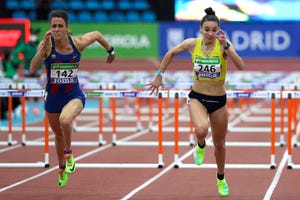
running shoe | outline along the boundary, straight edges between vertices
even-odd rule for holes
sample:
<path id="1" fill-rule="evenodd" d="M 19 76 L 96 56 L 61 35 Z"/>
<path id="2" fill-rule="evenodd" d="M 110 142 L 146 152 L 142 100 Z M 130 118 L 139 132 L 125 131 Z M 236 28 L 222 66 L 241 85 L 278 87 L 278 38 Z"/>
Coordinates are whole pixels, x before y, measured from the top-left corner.
<path id="1" fill-rule="evenodd" d="M 219 180 L 217 177 L 217 180 L 218 192 L 221 197 L 225 197 L 229 195 L 229 190 L 225 177 L 223 180 Z"/>
<path id="2" fill-rule="evenodd" d="M 64 170 L 60 170 L 58 176 L 58 183 L 59 187 L 65 187 L 68 181 L 68 176 L 65 168 Z"/>
<path id="3" fill-rule="evenodd" d="M 65 159 L 66 163 L 66 173 L 71 174 L 75 172 L 76 168 L 75 162 L 73 154 L 64 154 Z"/>
<path id="4" fill-rule="evenodd" d="M 195 164 L 200 165 L 203 163 L 204 159 L 204 158 L 206 147 L 202 148 L 201 149 L 197 143 L 195 149 L 193 156 L 194 156 L 194 160 Z"/>

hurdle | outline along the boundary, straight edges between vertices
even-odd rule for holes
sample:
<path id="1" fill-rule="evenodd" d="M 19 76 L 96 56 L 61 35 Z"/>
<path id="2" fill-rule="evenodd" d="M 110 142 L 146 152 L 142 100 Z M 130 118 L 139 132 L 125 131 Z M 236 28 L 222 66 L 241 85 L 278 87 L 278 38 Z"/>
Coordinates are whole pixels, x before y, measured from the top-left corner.
<path id="1" fill-rule="evenodd" d="M 7 96 L 9 99 L 9 112 L 8 121 L 9 123 L 7 129 L 3 128 L 2 130 L 7 130 L 8 132 L 8 145 L 17 144 L 17 141 L 13 143 L 12 136 L 13 138 L 12 133 L 14 131 L 21 131 L 22 133 L 22 145 L 25 146 L 43 146 L 45 142 L 27 140 L 26 137 L 26 116 L 25 111 L 26 97 L 43 97 L 44 95 L 44 90 L 22 89 L 14 89 L 16 90 L 12 90 L 2 91 L 1 97 L 2 96 Z M 98 141 L 73 141 L 72 144 L 74 146 L 100 146 L 104 144 L 106 144 L 106 142 L 103 138 L 103 128 L 101 123 L 103 110 L 102 105 L 103 98 L 99 98 L 99 118 L 99 126 L 96 128 L 99 134 L 98 135 Z M 21 98 L 22 110 L 22 122 L 21 127 L 13 127 L 12 124 L 12 103 L 11 98 L 13 97 L 19 97 Z M 44 132 L 45 127 L 32 127 L 31 126 L 30 131 L 34 132 Z M 50 141 L 48 145 L 54 146 L 54 142 Z"/>
<path id="2" fill-rule="evenodd" d="M 164 165 L 162 157 L 162 147 L 168 144 L 162 141 L 162 134 L 165 130 L 162 123 L 163 120 L 162 105 L 163 98 L 175 97 L 175 109 L 174 113 L 178 117 L 174 119 L 175 125 L 173 130 L 175 133 L 175 137 L 177 137 L 180 130 L 178 124 L 179 116 L 177 108 L 178 108 L 178 97 L 186 98 L 188 91 L 185 90 L 181 92 L 174 90 L 170 90 L 166 91 L 159 92 L 158 105 L 158 129 L 158 142 L 152 145 L 158 145 L 158 163 L 152 164 L 141 164 L 140 167 L 157 167 L 161 168 Z M 237 91 L 227 92 L 228 98 L 271 98 L 272 100 L 271 109 L 274 111 L 275 109 L 275 98 L 280 96 L 280 91 L 255 91 L 251 92 Z M 154 96 L 149 94 L 149 92 L 131 91 L 126 90 L 122 91 L 92 91 L 94 96 L 107 97 L 105 96 L 118 98 L 131 97 L 136 97 L 153 98 Z M 93 164 L 91 165 L 82 163 L 81 165 L 79 162 L 79 167 L 123 167 L 138 166 L 139 163 L 135 164 L 126 163 L 106 164 Z M 177 154 L 174 158 L 178 166 L 176 167 L 180 168 L 189 167 L 188 164 L 183 164 L 178 162 L 178 153 L 179 139 L 175 139 L 172 143 L 176 149 L 174 149 L 175 155 Z M 274 157 L 271 157 L 271 165 L 275 167 L 275 163 L 272 163 L 272 160 L 275 160 L 275 149 L 273 145 L 274 151 L 272 150 L 270 151 L 274 152 Z M 121 145 L 125 143 L 125 141 L 119 140 L 121 141 L 115 140 L 115 145 Z M 266 166 L 271 167 L 268 165 L 255 165 L 253 166 L 257 167 L 266 168 Z M 237 145 L 228 143 L 226 145 L 228 146 L 233 145 L 231 146 Z M 272 132 L 276 131 L 275 127 L 272 127 Z M 275 124 L 274 121 L 275 118 L 272 118 L 272 124 Z M 276 112 L 272 112 L 272 116 L 274 117 L 275 113 Z M 141 133 L 142 134 L 147 133 L 147 130 Z M 233 168 L 238 166 L 234 165 L 231 165 Z M 208 145 L 212 145 L 212 143 L 208 142 Z M 174 144 L 177 140 L 178 144 Z M 186 144 L 190 145 L 190 141 Z M 206 167 L 211 167 L 211 164 Z"/>
<path id="3" fill-rule="evenodd" d="M 25 168 L 42 167 L 47 168 L 50 166 L 49 159 L 49 132 L 48 125 L 49 127 L 48 119 L 45 115 L 44 127 L 45 125 L 44 142 L 44 162 L 39 161 L 31 163 L 16 163 L 18 162 L 12 163 L 0 163 L 0 168 Z"/>
<path id="4" fill-rule="evenodd" d="M 112 121 L 114 119 L 119 122 L 125 121 L 127 122 L 132 121 L 136 122 L 136 131 L 139 131 L 144 129 L 142 122 L 148 122 L 148 127 L 152 132 L 153 121 L 158 121 L 158 117 L 153 117 L 153 98 L 149 98 L 137 97 L 134 98 L 134 108 L 131 109 L 131 112 L 127 113 L 126 111 L 130 109 L 129 102 L 130 97 L 124 97 L 124 111 L 120 113 L 120 109 L 116 108 L 117 107 L 110 106 L 111 110 L 111 115 L 110 113 L 109 117 Z M 168 99 L 164 98 L 164 117 L 167 117 L 169 112 L 168 105 L 167 106 Z M 142 106 L 142 100 L 146 100 L 147 102 L 147 106 L 145 107 Z M 113 116 L 113 113 L 118 113 L 118 115 Z M 134 90 L 137 91 L 142 91 L 140 90 Z M 144 114 L 147 113 L 147 115 Z M 133 114 L 135 115 L 130 115 Z"/>
<path id="5" fill-rule="evenodd" d="M 285 87 L 290 88 L 289 92 L 290 91 L 298 91 L 298 86 L 296 85 L 283 85 L 281 86 L 280 101 L 280 125 L 281 131 L 280 138 L 281 146 L 282 146 L 286 145 L 285 136 L 284 137 L 284 132 L 286 132 L 284 129 L 284 122 L 289 120 L 285 120 L 284 118 L 285 106 L 285 100 L 289 101 L 289 99 L 288 94 L 287 96 L 285 92 L 285 99 L 283 96 L 283 91 L 285 91 Z M 291 123 L 291 129 L 293 132 L 295 136 L 298 129 L 298 115 L 297 117 L 299 110 L 299 103 L 300 103 L 298 98 L 294 98 L 290 97 L 292 98 L 291 103 L 292 109 L 289 111 L 292 112 L 292 113 L 290 121 Z M 293 145 L 298 145 L 296 144 L 298 143 L 293 141 Z M 297 137 L 293 137 L 293 139 L 295 138 Z M 287 107 L 289 107 L 288 104 Z"/>
<path id="6" fill-rule="evenodd" d="M 14 83 L 11 79 L 3 78 L 5 79 L 1 79 L 0 87 L 1 89 L 0 93 L 0 97 L 7 97 L 8 99 L 8 124 L 11 125 L 12 125 L 12 97 L 10 93 L 8 92 L 7 88 L 10 89 L 16 88 L 17 87 L 16 83 Z M 0 145 L 3 146 L 9 145 L 9 146 L 19 143 L 15 140 L 13 140 L 12 129 L 10 128 L 8 128 L 8 136 L 7 141 L 0 141 Z M 1 128 L 0 126 L 0 130 L 4 130 Z M 11 127 L 10 125 L 9 127 Z"/>
<path id="7" fill-rule="evenodd" d="M 158 126 L 158 137 L 157 142 L 152 144 L 157 146 L 158 158 L 158 163 L 76 163 L 77 167 L 84 168 L 163 168 L 164 164 L 163 159 L 163 140 L 162 136 L 163 130 L 163 120 L 162 118 L 163 114 L 162 109 L 163 111 L 163 97 L 167 97 L 167 91 L 158 93 L 158 118 L 159 118 L 157 126 Z M 119 98 L 130 97 L 134 97 L 153 98 L 155 94 L 151 95 L 150 92 L 134 91 L 116 91 L 114 90 L 109 92 L 107 91 L 96 91 L 101 97 L 106 96 L 114 98 L 119 97 Z M 127 141 L 121 140 L 117 140 L 116 129 L 117 128 L 113 128 L 112 137 L 113 140 L 112 143 L 113 146 L 120 146 L 124 145 Z M 149 132 L 149 129 L 145 129 L 138 132 L 137 137 Z M 116 113 L 114 109 L 112 119 L 115 120 Z M 115 108 L 115 103 L 113 99 L 112 104 Z M 113 126 L 115 126 L 116 122 L 113 122 Z M 138 142 L 138 146 L 143 144 L 139 143 Z M 133 136 L 128 138 L 133 139 Z M 135 143 L 134 141 L 130 144 Z"/>
<path id="8" fill-rule="evenodd" d="M 156 146 L 158 142 L 150 141 L 118 141 L 116 132 L 113 132 L 112 139 L 112 141 L 113 145 L 126 146 Z M 124 91 L 114 91 L 114 95 L 118 97 L 119 98 L 129 97 L 142 98 L 155 98 L 154 94 L 150 95 L 150 92 L 144 91 L 134 91 L 126 90 Z M 189 131 L 190 133 L 190 137 L 189 141 L 183 141 L 179 143 L 179 145 L 190 146 L 194 144 L 191 128 L 189 127 L 185 129 L 183 128 L 179 130 L 182 131 Z M 158 93 L 160 94 L 162 99 L 164 99 L 173 98 L 175 93 L 170 90 L 165 90 Z M 175 127 L 167 127 L 163 126 L 162 128 L 161 126 L 163 132 L 172 132 L 176 129 L 176 125 Z M 163 145 L 166 146 L 173 146 L 175 142 L 171 141 L 163 141 Z M 167 125 L 174 122 L 174 118 L 170 118 L 169 120 L 165 122 L 165 125 Z M 161 119 L 162 120 L 163 113 L 161 113 L 162 115 L 161 117 L 159 112 L 158 114 L 158 122 L 159 124 Z M 157 128 L 153 127 L 149 130 L 152 131 L 160 131 L 158 126 Z M 116 118 L 115 113 L 117 112 L 113 111 L 112 110 L 113 115 L 113 119 L 115 119 Z M 174 105 L 176 106 L 174 110 L 178 109 L 179 105 L 179 104 Z M 110 96 L 112 94 L 105 94 L 105 91 L 102 91 L 105 96 L 109 95 Z M 184 90 L 184 94 L 186 94 L 185 92 Z M 115 124 L 114 122 L 113 125 Z"/>
<path id="9" fill-rule="evenodd" d="M 79 131 L 91 131 L 99 133 L 98 141 L 72 141 L 72 146 L 101 146 L 107 142 L 103 139 L 103 132 L 107 131 L 107 132 L 111 131 L 113 138 L 113 144 L 116 144 L 116 132 L 124 132 L 133 131 L 131 132 L 137 131 L 133 128 L 129 127 L 116 127 L 116 100 L 114 96 L 110 96 L 110 90 L 105 90 L 101 92 L 100 90 L 92 90 L 84 92 L 87 97 L 97 97 L 99 104 L 98 116 L 99 120 L 99 127 L 86 127 L 82 126 L 75 128 Z M 26 122 L 25 107 L 26 101 L 25 97 L 39 97 L 44 96 L 44 90 L 39 90 L 23 89 L 19 90 L 15 89 L 13 94 L 6 94 L 6 96 L 14 95 L 22 98 L 22 123 L 21 127 L 13 127 L 11 122 L 7 128 L 9 133 L 9 139 L 8 143 L 11 144 L 12 138 L 12 131 L 22 131 L 22 146 L 40 146 L 44 145 L 43 142 L 37 141 L 31 141 L 26 139 Z M 103 127 L 103 97 L 107 97 L 112 98 L 112 114 L 113 112 L 112 127 Z M 144 92 L 138 92 L 143 96 L 135 98 L 145 98 L 145 94 L 149 100 L 150 104 L 149 115 L 150 122 L 152 123 L 153 116 L 152 109 L 152 97 L 149 99 L 149 95 Z M 31 127 L 31 132 L 37 131 L 43 131 L 43 127 Z M 122 91 L 116 91 L 116 93 L 120 92 L 128 95 L 129 94 L 127 90 Z M 54 142 L 49 142 L 49 145 L 54 146 Z M 167 93 L 165 92 L 163 97 L 167 97 Z M 153 130 L 152 125 L 151 125 L 149 130 Z M 13 112 L 9 112 L 10 114 Z"/>
<path id="10" fill-rule="evenodd" d="M 292 125 L 295 119 L 293 119 L 297 116 L 295 114 L 298 109 L 299 108 L 295 109 L 295 104 L 299 105 L 298 104 L 298 101 L 300 97 L 300 91 L 295 91 L 291 92 L 289 91 L 285 91 L 284 94 L 284 96 L 286 96 L 288 100 L 288 121 L 287 146 L 287 150 L 288 154 L 287 163 L 287 169 L 300 169 L 300 164 L 294 164 L 292 159 L 293 147 L 297 147 L 298 145 L 297 139 L 300 133 L 299 126 L 299 122 L 298 122 L 294 132 L 296 134 L 293 134 L 292 127 Z"/>
<path id="11" fill-rule="evenodd" d="M 158 154 L 158 163 L 78 163 L 76 167 L 89 168 L 139 168 L 161 168 L 164 166 L 163 155 L 163 146 L 172 146 L 177 145 L 177 150 L 179 145 L 188 145 L 190 146 L 194 144 L 193 140 L 185 142 L 180 142 L 174 143 L 174 141 L 163 141 L 164 126 L 174 122 L 174 119 L 172 118 L 168 121 L 163 122 L 163 103 L 164 99 L 171 98 L 174 96 L 178 97 L 178 93 L 172 92 L 168 90 L 164 90 L 159 92 L 158 97 L 158 103 L 157 112 L 158 116 L 157 131 L 157 141 L 130 141 L 121 139 L 122 140 L 117 140 L 117 136 L 116 132 L 112 131 L 112 146 L 156 146 Z M 95 90 L 94 92 L 101 97 L 118 98 L 134 97 L 137 98 L 157 98 L 155 94 L 149 94 L 151 93 L 146 91 L 126 90 L 114 90 L 108 91 L 106 90 L 100 91 Z M 177 97 L 175 100 L 174 111 L 176 117 L 179 113 L 179 101 Z M 175 132 L 175 138 L 177 138 L 176 135 L 178 135 L 178 117 L 175 122 L 174 128 Z M 139 132 L 136 136 L 141 136 L 149 132 L 149 129 L 144 129 Z M 116 118 L 116 113 L 115 109 L 112 113 L 112 120 L 114 121 Z M 112 102 L 112 108 L 116 107 L 115 106 L 114 99 Z M 185 91 L 179 94 L 185 95 L 187 91 Z M 135 138 L 135 136 L 129 138 L 131 140 Z M 193 138 L 191 131 L 190 138 Z M 113 126 L 117 123 L 113 122 L 112 124 Z M 113 130 L 117 130 L 114 127 Z"/>
<path id="12" fill-rule="evenodd" d="M 226 142 L 226 146 L 238 146 L 242 147 L 253 146 L 259 146 L 263 147 L 266 146 L 270 147 L 270 164 L 225 164 L 225 168 L 240 168 L 263 169 L 267 168 L 270 169 L 276 169 L 275 154 L 275 146 L 280 146 L 279 142 L 275 143 L 275 130 L 276 132 L 275 123 L 275 112 L 276 104 L 275 99 L 280 97 L 280 91 L 227 91 L 227 98 L 263 98 L 271 99 L 271 112 L 270 127 L 271 127 L 269 131 L 270 135 L 270 142 L 266 143 L 248 142 Z M 216 164 L 203 164 L 200 166 L 193 164 L 182 163 L 182 159 L 178 159 L 178 145 L 175 145 L 174 152 L 174 168 L 216 168 Z M 207 140 L 207 146 L 213 146 L 211 140 Z M 174 143 L 178 143 L 178 138 L 176 138 Z M 189 155 L 193 152 L 190 150 Z"/>
<path id="13" fill-rule="evenodd" d="M 8 144 L 9 146 L 18 144 L 16 143 L 18 142 L 13 142 L 12 137 L 13 139 L 12 132 L 12 98 L 15 97 L 19 97 L 21 98 L 22 110 L 22 141 L 23 139 L 22 144 L 24 147 L 24 140 L 26 140 L 25 131 L 25 123 L 24 125 L 25 119 L 24 117 L 25 113 L 25 96 L 43 96 L 44 92 L 43 90 L 31 91 L 32 90 L 27 90 L 7 89 L 9 90 L 5 90 L 1 91 L 0 96 L 3 97 L 8 97 L 8 106 L 9 110 L 8 115 Z M 44 162 L 28 163 L 0 163 L 0 167 L 49 167 L 49 139 L 48 120 L 46 116 L 45 115 L 44 128 L 44 143 L 43 141 L 44 149 Z"/>
<path id="14" fill-rule="evenodd" d="M 131 131 L 133 132 L 142 130 L 142 128 L 137 128 L 137 129 L 129 127 L 117 127 L 117 120 L 116 99 L 119 98 L 128 98 L 133 97 L 137 99 L 138 98 L 148 98 L 150 99 L 154 97 L 154 95 L 149 95 L 149 92 L 136 91 L 124 90 L 116 90 L 112 89 L 114 90 L 96 90 L 90 91 L 86 93 L 89 98 L 89 96 L 98 97 L 99 99 L 106 98 L 104 97 L 110 98 L 111 104 L 111 108 L 110 112 L 112 113 L 112 117 L 111 118 L 112 122 L 111 127 L 107 128 L 101 126 L 102 123 L 103 113 L 102 111 L 99 112 L 100 122 L 99 126 L 103 131 L 112 132 L 112 141 L 113 145 L 117 145 L 117 132 L 126 132 Z M 152 119 L 152 99 L 151 102 L 151 109 L 149 109 L 149 119 Z M 91 131 L 91 129 L 86 129 L 86 127 L 78 127 L 78 130 L 87 130 Z M 141 101 L 136 101 L 139 102 Z"/>

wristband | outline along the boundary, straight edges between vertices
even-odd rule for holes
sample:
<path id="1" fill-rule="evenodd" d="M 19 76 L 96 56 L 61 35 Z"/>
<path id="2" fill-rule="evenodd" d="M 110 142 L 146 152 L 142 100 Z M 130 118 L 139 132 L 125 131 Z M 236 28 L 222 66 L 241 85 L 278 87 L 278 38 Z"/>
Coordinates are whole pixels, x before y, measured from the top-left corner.
<path id="1" fill-rule="evenodd" d="M 229 45 L 231 44 L 227 42 L 225 46 L 224 47 L 225 50 L 228 50 L 231 45 Z"/>
<path id="2" fill-rule="evenodd" d="M 156 75 L 159 76 L 163 76 L 164 72 L 160 71 L 157 71 Z"/>
<path id="3" fill-rule="evenodd" d="M 112 45 L 110 49 L 111 50 L 109 50 L 106 52 L 110 55 L 113 55 L 114 53 L 114 49 Z"/>

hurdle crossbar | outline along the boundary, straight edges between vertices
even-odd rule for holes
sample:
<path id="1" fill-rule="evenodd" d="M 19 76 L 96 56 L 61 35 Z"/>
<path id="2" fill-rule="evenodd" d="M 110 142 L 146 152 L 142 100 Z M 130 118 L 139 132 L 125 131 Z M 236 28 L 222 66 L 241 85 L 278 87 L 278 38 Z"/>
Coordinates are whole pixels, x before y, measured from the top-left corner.
<path id="1" fill-rule="evenodd" d="M 273 169 L 276 167 L 275 156 L 275 145 L 276 147 L 275 140 L 275 97 L 275 93 L 272 93 L 267 97 L 271 98 L 271 124 L 270 133 L 271 137 L 270 138 L 270 142 L 225 142 L 226 146 L 256 146 L 254 147 L 261 146 L 270 146 L 270 164 L 267 164 L 253 165 L 253 167 L 268 168 Z M 186 168 L 194 168 L 197 166 L 189 164 L 184 164 L 178 160 L 178 155 L 177 151 L 176 146 L 177 148 L 176 144 L 174 152 L 176 152 L 174 158 L 174 163 L 175 163 L 174 167 L 177 168 L 181 167 Z M 232 168 L 239 166 L 238 167 L 244 166 L 241 164 L 230 164 L 225 166 L 229 167 L 233 167 Z M 201 167 L 204 167 L 209 168 L 214 167 L 215 169 L 216 165 L 205 165 Z M 211 144 L 207 142 L 207 146 L 211 145 Z M 246 164 L 247 168 L 251 165 Z M 277 146 L 280 146 L 279 142 L 278 144 L 277 142 Z M 242 96 L 245 96 L 242 92 Z M 175 140 L 176 143 L 179 140 Z M 177 98 L 178 94 L 176 94 Z M 249 96 L 247 95 L 247 97 L 251 97 Z M 257 96 L 260 97 L 262 96 Z"/>
<path id="2" fill-rule="evenodd" d="M 268 92 L 264 91 L 229 91 L 227 94 L 228 98 L 270 98 L 271 94 L 272 95 L 272 99 L 278 97 L 281 93 L 278 91 L 270 92 L 269 90 Z M 104 94 L 107 92 L 107 97 L 116 97 L 114 98 L 125 97 L 129 97 L 126 95 L 137 95 L 134 97 L 153 98 L 152 96 L 147 93 L 132 91 L 124 91 L 126 92 L 118 91 L 105 91 L 101 92 L 102 91 L 95 91 L 99 93 L 101 97 L 106 97 Z M 159 116 L 159 120 L 158 127 L 159 137 L 161 137 L 160 132 L 161 134 L 164 130 L 162 126 L 162 99 L 159 98 L 159 108 L 158 112 Z M 186 96 L 188 91 L 183 91 L 179 92 L 177 91 L 173 91 L 165 91 L 166 97 L 167 98 L 169 98 L 173 92 L 173 94 L 177 93 L 179 98 L 186 98 Z M 162 153 L 161 148 L 162 150 L 163 142 L 162 140 L 158 143 L 159 145 L 159 149 L 158 154 L 159 152 L 159 166 L 163 166 Z M 116 128 L 112 127 L 112 132 L 116 133 Z M 273 126 L 272 128 L 272 132 L 277 130 Z M 158 94 L 161 98 L 163 97 L 162 93 Z M 113 142 L 117 142 L 116 138 L 113 138 Z M 18 94 L 12 92 L 13 95 L 18 96 Z M 275 143 L 272 143 L 271 146 L 274 147 Z M 44 146 L 48 146 L 49 142 L 49 140 L 46 145 Z M 284 99 L 284 91 L 282 95 Z M 144 94 L 140 96 L 139 97 L 140 94 Z M 273 108 L 273 103 L 272 105 L 272 110 Z M 270 160 L 274 160 L 276 159 L 272 159 Z"/>

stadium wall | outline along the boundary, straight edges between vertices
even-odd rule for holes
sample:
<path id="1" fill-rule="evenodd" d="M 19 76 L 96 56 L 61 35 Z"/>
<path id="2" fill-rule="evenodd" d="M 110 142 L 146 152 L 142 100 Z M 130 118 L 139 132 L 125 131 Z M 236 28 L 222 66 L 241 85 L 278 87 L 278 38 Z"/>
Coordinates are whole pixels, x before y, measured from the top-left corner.
<path id="1" fill-rule="evenodd" d="M 186 38 L 191 37 L 196 37 L 200 36 L 199 27 L 199 22 L 162 22 L 158 23 L 71 23 L 71 31 L 73 35 L 80 35 L 87 31 L 100 30 L 112 45 L 117 49 L 119 58 L 159 58 L 163 56 L 168 49 L 176 45 Z M 287 58 L 300 56 L 300 23 L 222 23 L 221 26 L 241 56 L 248 58 Z M 105 55 L 105 51 L 101 51 L 100 46 L 95 44 L 89 47 L 84 53 L 85 58 L 96 58 Z M 31 26 L 35 28 L 40 27 L 43 33 L 49 29 L 49 24 L 42 22 L 32 22 Z M 186 53 L 177 56 L 180 58 L 186 58 L 191 57 Z"/>

